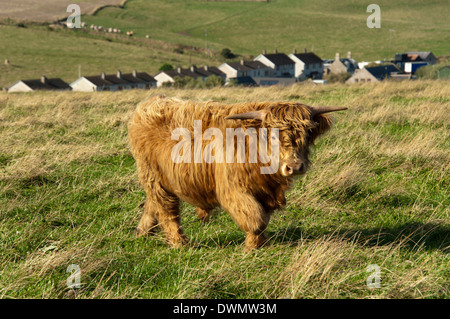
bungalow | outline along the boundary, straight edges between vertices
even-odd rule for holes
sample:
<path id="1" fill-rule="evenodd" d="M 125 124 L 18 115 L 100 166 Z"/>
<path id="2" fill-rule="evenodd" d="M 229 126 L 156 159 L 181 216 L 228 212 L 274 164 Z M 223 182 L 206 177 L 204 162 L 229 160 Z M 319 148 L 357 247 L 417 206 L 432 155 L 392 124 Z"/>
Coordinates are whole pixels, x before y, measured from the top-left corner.
<path id="1" fill-rule="evenodd" d="M 65 82 L 59 78 L 52 78 L 48 79 L 44 74 L 40 79 L 24 80 L 20 80 L 8 88 L 8 92 L 28 92 L 38 90 L 71 90 L 71 87 Z"/>
<path id="2" fill-rule="evenodd" d="M 323 60 L 312 52 L 308 52 L 300 53 L 298 54 L 295 49 L 294 52 L 288 57 L 295 62 L 295 77 L 302 81 L 308 78 L 317 79 L 321 79 L 323 74 Z"/>
<path id="3" fill-rule="evenodd" d="M 352 58 L 352 55 L 350 51 L 349 51 L 346 58 L 341 59 L 339 53 L 336 53 L 335 58 L 330 64 L 328 61 L 328 65 L 324 70 L 324 74 L 328 74 L 331 73 L 336 74 L 345 73 L 349 73 L 354 74 L 355 70 L 359 69 L 357 62 Z"/>
<path id="4" fill-rule="evenodd" d="M 108 75 L 103 72 L 98 76 L 83 76 L 72 83 L 70 85 L 73 91 L 91 92 L 96 91 L 113 91 L 137 88 L 147 89 L 156 86 L 156 80 L 145 72 L 138 72 L 134 69 L 132 73 L 126 74 L 122 74 L 119 69 L 116 74 L 112 74 Z"/>
<path id="5" fill-rule="evenodd" d="M 355 70 L 355 72 L 345 83 L 354 83 L 377 82 L 389 78 L 394 74 L 397 75 L 400 70 L 393 64 L 378 66 L 359 69 Z"/>
<path id="6" fill-rule="evenodd" d="M 278 53 L 276 49 L 274 54 L 267 54 L 265 49 L 262 54 L 258 55 L 253 61 L 258 61 L 270 68 L 271 72 L 266 76 L 277 77 L 295 77 L 295 62 L 284 53 Z"/>

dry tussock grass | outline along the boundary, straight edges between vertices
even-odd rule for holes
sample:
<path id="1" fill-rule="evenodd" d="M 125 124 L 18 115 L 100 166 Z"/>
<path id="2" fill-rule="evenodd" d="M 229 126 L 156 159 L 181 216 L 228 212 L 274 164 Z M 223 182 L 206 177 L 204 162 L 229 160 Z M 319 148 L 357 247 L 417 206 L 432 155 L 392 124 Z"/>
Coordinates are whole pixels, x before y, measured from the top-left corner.
<path id="1" fill-rule="evenodd" d="M 216 88 L 208 90 L 180 90 L 166 89 L 92 93 L 64 93 L 0 94 L 0 170 L 1 194 L 5 196 L 0 214 L 0 297 L 16 296 L 18 291 L 36 298 L 36 292 L 28 292 L 31 284 L 41 288 L 39 297 L 58 297 L 127 298 L 148 296 L 167 298 L 223 298 L 256 296 L 260 298 L 430 298 L 448 295 L 448 281 L 444 280 L 446 247 L 431 249 L 423 244 L 431 234 L 444 233 L 448 226 L 449 209 L 445 199 L 434 199 L 432 186 L 448 184 L 449 154 L 450 93 L 447 82 L 414 82 L 367 84 L 354 86 L 301 84 L 283 88 Z M 121 174 L 106 173 L 89 181 L 83 168 L 97 158 L 112 158 L 128 155 L 127 124 L 137 104 L 152 94 L 163 94 L 180 98 L 229 102 L 295 100 L 311 105 L 349 106 L 349 110 L 335 115 L 335 127 L 317 143 L 312 169 L 288 195 L 288 207 L 275 216 L 273 225 L 285 231 L 276 230 L 272 244 L 253 254 L 242 254 L 240 240 L 232 239 L 225 243 L 224 235 L 235 231 L 235 224 L 218 225 L 213 222 L 203 228 L 209 241 L 195 227 L 190 235 L 201 243 L 199 247 L 173 252 L 162 246 L 149 247 L 141 242 L 125 249 L 107 242 L 134 243 L 129 234 L 140 215 L 136 172 L 129 169 Z M 98 194 L 135 208 L 127 212 L 131 217 L 103 214 L 104 207 L 93 206 L 82 222 L 76 222 L 78 211 L 67 217 L 60 212 L 70 199 L 56 200 L 57 196 L 66 196 L 73 201 Z M 74 181 L 57 180 L 52 187 L 62 192 L 51 193 L 49 188 L 28 198 L 19 181 L 35 181 L 70 168 Z M 135 276 L 114 263 L 122 258 L 137 268 L 153 267 L 154 259 L 161 259 L 161 267 L 136 285 L 127 284 Z M 65 285 L 65 270 L 70 263 L 81 264 L 85 287 L 79 292 L 68 291 Z M 367 264 L 379 264 L 382 272 L 382 289 L 369 290 L 366 284 Z M 384 221 L 397 216 L 410 220 L 419 219 L 422 224 L 398 230 L 383 229 Z M 147 290 L 153 281 L 164 275 L 177 279 L 175 290 Z M 289 226 L 297 227 L 297 215 L 307 210 L 303 218 L 311 218 L 309 229 L 301 229 L 300 239 L 289 233 Z M 47 227 L 43 215 L 48 220 L 66 220 L 70 226 L 62 230 Z M 188 206 L 184 212 L 189 221 L 194 220 L 195 210 Z M 353 218 L 341 224 L 339 214 L 348 214 Z M 382 243 L 388 232 L 394 232 L 395 238 Z M 169 265 L 177 265 L 177 270 L 167 275 Z M 360 217 L 374 213 L 374 221 Z M 45 208 L 48 202 L 57 202 L 56 207 Z M 28 247 L 28 253 L 18 251 L 16 247 Z M 335 232 L 317 231 L 321 226 Z M 20 219 L 34 209 L 29 219 Z M 377 210 L 391 209 L 387 214 Z M 164 242 L 158 234 L 155 241 Z M 384 200 L 394 206 L 382 205 Z M 285 215 L 292 219 L 286 224 Z M 57 248 L 45 251 L 50 245 Z M 48 278 L 57 278 L 48 284 Z M 106 248 L 111 254 L 102 253 Z"/>

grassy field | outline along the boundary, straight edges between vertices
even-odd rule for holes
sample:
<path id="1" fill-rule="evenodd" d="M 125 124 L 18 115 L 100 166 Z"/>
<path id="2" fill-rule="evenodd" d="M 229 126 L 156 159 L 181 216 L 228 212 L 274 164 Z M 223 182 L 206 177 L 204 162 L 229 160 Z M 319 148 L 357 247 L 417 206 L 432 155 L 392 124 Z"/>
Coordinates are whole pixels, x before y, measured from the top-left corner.
<path id="1" fill-rule="evenodd" d="M 446 82 L 433 81 L 321 86 L 305 84 L 282 88 L 219 88 L 208 90 L 180 90 L 168 89 L 89 93 L 62 93 L 0 94 L 0 298 L 449 298 L 450 294 L 449 153 L 450 93 Z M 138 183 L 135 165 L 127 144 L 127 123 L 137 103 L 156 92 L 176 97 L 229 102 L 259 100 L 280 100 L 301 101 L 311 105 L 349 106 L 349 110 L 335 114 L 335 127 L 318 142 L 312 158 L 313 168 L 288 192 L 288 207 L 274 214 L 268 229 L 271 241 L 260 250 L 250 253 L 243 252 L 244 234 L 225 212 L 217 210 L 210 222 L 204 225 L 198 221 L 194 207 L 182 203 L 182 222 L 186 232 L 195 245 L 179 249 L 168 249 L 160 233 L 152 237 L 135 239 L 133 232 L 140 217 L 144 193 Z M 81 289 L 69 289 L 65 283 L 70 274 L 65 271 L 73 263 L 81 268 Z M 376 264 L 381 270 L 380 288 L 369 288 L 367 266 Z"/>

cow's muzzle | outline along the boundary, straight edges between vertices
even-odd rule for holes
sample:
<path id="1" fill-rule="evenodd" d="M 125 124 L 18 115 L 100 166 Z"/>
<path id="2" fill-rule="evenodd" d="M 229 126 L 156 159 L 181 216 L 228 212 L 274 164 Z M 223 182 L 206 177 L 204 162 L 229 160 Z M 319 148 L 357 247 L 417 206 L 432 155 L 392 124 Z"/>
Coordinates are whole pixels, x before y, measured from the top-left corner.
<path id="1" fill-rule="evenodd" d="M 284 176 L 290 176 L 296 174 L 303 174 L 304 172 L 304 167 L 303 163 L 299 163 L 297 164 L 282 164 L 281 169 L 281 174 Z"/>

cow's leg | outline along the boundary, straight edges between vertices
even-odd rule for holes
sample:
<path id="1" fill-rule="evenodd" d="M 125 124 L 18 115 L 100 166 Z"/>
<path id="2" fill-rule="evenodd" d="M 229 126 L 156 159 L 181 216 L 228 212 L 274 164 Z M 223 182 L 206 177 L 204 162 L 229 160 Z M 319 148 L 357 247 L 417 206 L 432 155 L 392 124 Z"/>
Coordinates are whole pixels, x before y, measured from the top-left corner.
<path id="1" fill-rule="evenodd" d="M 270 219 L 270 214 L 266 212 L 260 203 L 251 195 L 241 192 L 232 192 L 234 193 L 224 197 L 221 202 L 222 206 L 238 224 L 242 230 L 246 232 L 245 249 L 247 251 L 261 247 L 267 240 L 267 238 L 264 233 L 265 229 L 266 229 Z"/>
<path id="2" fill-rule="evenodd" d="M 143 165 L 139 171 L 139 176 L 147 195 L 146 203 L 144 205 L 144 213 L 137 229 L 138 236 L 148 233 L 158 225 L 164 233 L 168 244 L 175 247 L 178 247 L 189 242 L 183 231 L 180 224 L 179 207 L 179 201 L 178 197 L 166 191 L 159 181 L 158 176 L 154 174 L 150 167 Z"/>
<path id="3" fill-rule="evenodd" d="M 136 234 L 138 237 L 148 235 L 153 233 L 158 223 L 158 221 L 156 217 L 156 207 L 152 201 L 147 198 L 144 204 L 143 209 L 143 213 L 140 221 L 138 225 L 136 230 Z"/>
<path id="4" fill-rule="evenodd" d="M 197 211 L 198 217 L 201 221 L 205 223 L 209 221 L 210 217 L 210 212 L 199 207 L 196 207 Z"/>
<path id="5" fill-rule="evenodd" d="M 183 245 L 188 243 L 188 239 L 184 233 L 180 223 L 179 206 L 179 199 L 175 196 L 166 192 L 165 191 L 165 195 L 157 198 L 157 203 L 158 207 L 156 216 L 159 222 L 157 226 L 160 226 L 162 230 L 165 234 L 166 240 L 169 245 L 173 247 L 180 247 Z"/>

